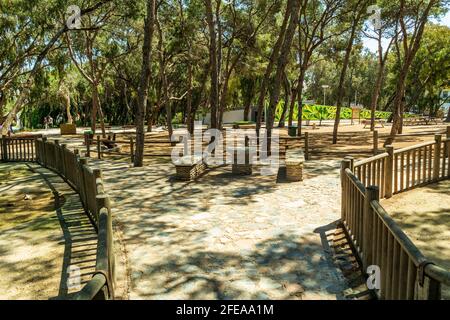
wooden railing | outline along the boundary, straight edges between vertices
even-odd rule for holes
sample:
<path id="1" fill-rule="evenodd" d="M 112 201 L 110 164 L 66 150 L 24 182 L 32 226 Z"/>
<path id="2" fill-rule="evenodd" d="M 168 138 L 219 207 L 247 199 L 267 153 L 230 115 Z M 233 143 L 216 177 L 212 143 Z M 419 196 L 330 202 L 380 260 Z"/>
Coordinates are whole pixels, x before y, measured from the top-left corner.
<path id="1" fill-rule="evenodd" d="M 96 261 L 96 270 L 93 277 L 75 297 L 76 300 L 97 299 L 114 299 L 115 265 L 111 209 L 109 197 L 106 195 L 103 183 L 101 170 L 97 169 L 93 169 L 89 167 L 86 158 L 80 158 L 78 150 L 69 151 L 64 143 L 60 145 L 58 139 L 53 142 L 47 141 L 47 137 L 36 140 L 36 159 L 38 163 L 58 173 L 79 195 L 85 211 L 91 220 L 97 231 L 98 235 L 98 239 Z"/>
<path id="2" fill-rule="evenodd" d="M 352 164 L 356 177 L 362 182 L 365 187 L 372 185 L 379 186 L 381 198 L 390 198 L 394 194 L 400 193 L 415 187 L 423 185 L 443 179 L 450 175 L 450 125 L 447 129 L 447 138 L 443 138 L 440 134 L 435 135 L 434 141 L 426 142 L 411 147 L 395 150 L 393 146 L 387 146 L 385 152 L 371 158 Z"/>
<path id="3" fill-rule="evenodd" d="M 341 169 L 342 199 L 341 217 L 342 223 L 359 261 L 365 269 L 370 266 L 379 266 L 381 274 L 381 286 L 375 292 L 380 299 L 441 299 L 441 285 L 450 286 L 450 271 L 435 265 L 424 256 L 383 208 L 379 202 L 380 198 L 389 198 L 393 192 L 402 192 L 416 186 L 450 178 L 450 133 L 448 138 L 444 139 L 437 134 L 434 142 L 422 144 L 409 148 L 402 149 L 395 152 L 392 147 L 388 147 L 388 152 L 360 162 L 356 163 L 350 158 L 343 160 Z"/>
<path id="4" fill-rule="evenodd" d="M 36 154 L 35 153 L 35 143 L 36 139 L 41 138 L 41 135 L 28 135 L 26 136 L 18 136 L 12 137 L 2 136 L 0 140 L 0 159 L 3 161 L 30 162 L 35 161 Z"/>

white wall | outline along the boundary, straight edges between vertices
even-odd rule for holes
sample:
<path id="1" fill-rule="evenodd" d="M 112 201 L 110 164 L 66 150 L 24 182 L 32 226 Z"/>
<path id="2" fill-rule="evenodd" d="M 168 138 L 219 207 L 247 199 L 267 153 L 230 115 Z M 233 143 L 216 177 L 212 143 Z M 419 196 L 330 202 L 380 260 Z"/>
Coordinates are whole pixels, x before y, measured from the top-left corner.
<path id="1" fill-rule="evenodd" d="M 236 122 L 245 120 L 244 119 L 244 110 L 242 109 L 240 110 L 236 110 L 232 111 L 224 112 L 223 117 L 223 123 L 226 124 L 230 124 Z M 210 125 L 211 119 L 211 115 L 209 112 L 204 119 L 203 122 L 205 124 Z M 250 118 L 250 111 L 249 113 L 249 120 Z"/>

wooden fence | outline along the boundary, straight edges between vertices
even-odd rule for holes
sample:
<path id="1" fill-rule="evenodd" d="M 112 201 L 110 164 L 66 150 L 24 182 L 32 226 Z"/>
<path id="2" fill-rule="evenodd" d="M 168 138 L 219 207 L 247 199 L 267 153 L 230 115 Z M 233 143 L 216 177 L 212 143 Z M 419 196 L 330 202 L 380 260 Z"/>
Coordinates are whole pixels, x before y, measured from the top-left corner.
<path id="1" fill-rule="evenodd" d="M 76 300 L 99 299 L 105 300 L 114 298 L 115 269 L 115 264 L 111 210 L 109 197 L 106 195 L 103 183 L 101 170 L 97 169 L 93 169 L 89 167 L 86 158 L 80 158 L 78 150 L 71 151 L 67 149 L 66 144 L 59 144 L 58 140 L 51 142 L 44 138 L 35 141 L 36 151 L 36 161 L 43 166 L 48 168 L 58 173 L 79 195 L 85 211 L 91 220 L 97 231 L 98 235 L 98 239 L 96 261 L 96 270 L 92 278 L 75 297 Z"/>
<path id="2" fill-rule="evenodd" d="M 0 142 L 0 159 L 5 162 L 7 161 L 11 162 L 13 161 L 20 162 L 20 161 L 24 162 L 35 161 L 36 157 L 35 151 L 35 147 L 36 139 L 41 138 L 43 135 L 29 135 L 25 136 L 20 136 L 12 137 L 2 136 Z"/>
<path id="3" fill-rule="evenodd" d="M 381 287 L 375 292 L 380 299 L 441 299 L 441 285 L 450 286 L 450 271 L 444 269 L 427 260 L 380 204 L 380 198 L 390 198 L 392 194 L 406 191 L 414 187 L 450 178 L 450 129 L 446 140 L 437 134 L 434 141 L 395 151 L 392 146 L 387 148 L 387 152 L 355 164 L 351 158 L 345 159 L 342 163 L 341 172 L 342 194 L 342 223 L 360 262 L 365 270 L 368 266 L 375 265 L 380 267 L 381 275 Z"/>
<path id="4" fill-rule="evenodd" d="M 448 177 L 450 173 L 449 141 L 450 137 L 450 125 L 447 129 L 447 138 L 443 138 L 441 134 L 436 134 L 433 141 L 422 143 L 411 147 L 395 150 L 393 146 L 387 146 L 386 151 L 373 157 L 352 164 L 356 177 L 362 182 L 365 187 L 372 185 L 380 186 L 380 193 L 382 198 L 390 198 L 394 194 L 403 192 L 415 187 L 421 186 Z"/>

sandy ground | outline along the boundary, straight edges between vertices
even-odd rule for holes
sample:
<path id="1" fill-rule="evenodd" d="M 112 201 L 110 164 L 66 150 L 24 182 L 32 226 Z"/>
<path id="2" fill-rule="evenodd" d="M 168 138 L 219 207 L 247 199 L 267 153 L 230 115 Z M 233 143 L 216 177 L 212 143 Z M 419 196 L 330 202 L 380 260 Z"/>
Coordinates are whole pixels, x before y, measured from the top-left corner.
<path id="1" fill-rule="evenodd" d="M 77 194 L 64 183 L 62 179 L 53 173 L 34 164 L 9 164 L 0 163 L 0 170 L 0 276 L 0 299 L 63 299 L 68 297 L 90 279 L 95 266 L 96 240 L 96 233 L 90 222 L 84 214 Z M 53 193 L 56 189 L 60 194 L 60 207 L 56 207 Z"/>
<path id="2" fill-rule="evenodd" d="M 450 181 L 446 180 L 439 183 L 416 189 L 397 195 L 390 199 L 382 201 L 382 204 L 390 214 L 400 225 L 405 232 L 421 250 L 424 254 L 438 264 L 450 269 Z"/>
<path id="3" fill-rule="evenodd" d="M 382 205 L 395 220 L 425 256 L 436 264 L 450 271 L 450 179 L 442 182 L 412 190 L 402 194 L 396 195 L 391 199 L 382 201 Z M 450 287 L 446 286 L 443 290 L 445 299 L 450 299 Z"/>

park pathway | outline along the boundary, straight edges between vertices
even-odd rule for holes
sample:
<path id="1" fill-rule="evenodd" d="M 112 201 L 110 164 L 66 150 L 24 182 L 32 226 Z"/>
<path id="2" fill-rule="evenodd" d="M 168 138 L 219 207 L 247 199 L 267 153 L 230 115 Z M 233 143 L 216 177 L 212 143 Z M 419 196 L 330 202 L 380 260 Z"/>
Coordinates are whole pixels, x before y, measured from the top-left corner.
<path id="1" fill-rule="evenodd" d="M 307 179 L 299 183 L 276 183 L 275 177 L 265 177 L 255 174 L 251 177 L 237 178 L 231 175 L 231 168 L 216 168 L 195 182 L 180 182 L 173 180 L 174 167 L 163 160 L 155 162 L 144 168 L 132 168 L 127 164 L 93 160 L 90 164 L 102 167 L 107 190 L 113 201 L 113 212 L 116 231 L 124 248 L 130 286 L 126 298 L 137 299 L 343 299 L 346 292 L 351 291 L 348 281 L 334 262 L 330 241 L 340 215 L 339 161 L 312 161 L 307 163 Z"/>

